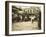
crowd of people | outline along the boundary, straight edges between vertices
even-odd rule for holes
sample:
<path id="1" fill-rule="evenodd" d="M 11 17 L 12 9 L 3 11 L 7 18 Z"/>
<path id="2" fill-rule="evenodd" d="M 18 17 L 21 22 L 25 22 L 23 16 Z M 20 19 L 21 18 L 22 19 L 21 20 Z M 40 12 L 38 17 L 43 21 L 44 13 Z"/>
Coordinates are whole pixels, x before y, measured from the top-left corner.
<path id="1" fill-rule="evenodd" d="M 12 7 L 12 20 L 13 22 L 15 21 L 15 22 L 22 22 L 22 21 L 25 21 L 26 22 L 26 21 L 32 21 L 33 22 L 33 21 L 39 21 L 39 17 L 41 16 L 40 11 L 39 12 L 36 12 L 36 11 L 35 12 L 30 11 L 31 9 L 30 8 L 27 8 L 22 10 L 21 8 L 14 7 L 14 6 Z M 35 7 L 34 7 L 35 10 Z M 37 11 L 38 11 L 38 10 Z M 36 13 L 35 12 L 36 12 Z M 39 14 L 38 13 L 39 13 Z"/>

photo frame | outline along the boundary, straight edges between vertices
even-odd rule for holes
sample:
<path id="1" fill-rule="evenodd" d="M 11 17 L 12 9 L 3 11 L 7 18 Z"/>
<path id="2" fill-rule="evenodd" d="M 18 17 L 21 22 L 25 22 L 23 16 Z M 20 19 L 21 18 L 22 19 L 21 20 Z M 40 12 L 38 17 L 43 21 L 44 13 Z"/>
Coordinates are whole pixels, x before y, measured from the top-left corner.
<path id="1" fill-rule="evenodd" d="M 44 34 L 45 32 L 45 3 L 41 3 L 33 2 L 27 2 L 13 1 L 6 1 L 5 4 L 5 35 L 7 36 L 11 36 L 22 35 L 26 35 L 39 34 Z"/>

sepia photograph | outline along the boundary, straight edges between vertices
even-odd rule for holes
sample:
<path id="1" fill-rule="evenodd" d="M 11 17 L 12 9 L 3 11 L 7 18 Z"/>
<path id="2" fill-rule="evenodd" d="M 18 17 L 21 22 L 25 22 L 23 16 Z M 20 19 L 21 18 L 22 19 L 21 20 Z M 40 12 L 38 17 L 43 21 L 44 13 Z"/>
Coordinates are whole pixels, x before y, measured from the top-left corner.
<path id="1" fill-rule="evenodd" d="M 22 2 L 12 1 L 14 2 L 8 1 L 10 2 L 6 2 L 6 13 L 7 11 L 6 16 L 6 21 L 7 19 L 6 24 L 7 24 L 6 27 L 6 35 L 19 35 L 23 34 L 21 35 L 32 34 L 41 34 L 45 32 L 44 30 L 45 30 L 44 26 L 45 28 L 44 20 L 45 15 L 44 17 L 44 15 L 45 11 L 44 13 L 45 8 L 44 10 L 45 4 L 44 3 L 40 3 L 28 2 Z"/>
<path id="2" fill-rule="evenodd" d="M 37 30 L 41 29 L 41 12 L 40 7 L 30 6 L 12 6 L 12 31 L 16 31 L 25 30 Z"/>

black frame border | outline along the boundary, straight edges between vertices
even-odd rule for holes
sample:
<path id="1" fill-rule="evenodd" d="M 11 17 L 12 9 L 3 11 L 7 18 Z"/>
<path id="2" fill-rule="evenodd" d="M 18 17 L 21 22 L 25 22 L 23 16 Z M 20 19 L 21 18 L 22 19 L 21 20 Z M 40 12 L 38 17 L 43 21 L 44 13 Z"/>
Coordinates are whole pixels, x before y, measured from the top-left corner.
<path id="1" fill-rule="evenodd" d="M 27 35 L 38 34 L 45 34 L 45 3 L 41 3 L 33 2 L 27 2 L 15 1 L 5 1 L 5 36 L 15 36 L 22 35 Z M 21 34 L 12 34 L 10 35 L 9 32 L 9 3 L 21 3 L 32 4 L 39 4 L 44 5 L 44 10 L 43 8 L 44 12 L 44 20 L 43 18 L 44 22 L 44 32 L 40 33 L 33 33 Z"/>

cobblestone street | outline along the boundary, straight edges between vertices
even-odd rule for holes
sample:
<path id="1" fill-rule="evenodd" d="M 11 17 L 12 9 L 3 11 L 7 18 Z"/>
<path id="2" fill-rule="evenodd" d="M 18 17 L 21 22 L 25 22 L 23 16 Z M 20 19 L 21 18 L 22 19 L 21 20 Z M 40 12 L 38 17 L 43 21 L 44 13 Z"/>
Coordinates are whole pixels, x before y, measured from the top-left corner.
<path id="1" fill-rule="evenodd" d="M 12 25 L 13 29 L 11 30 L 15 31 L 19 30 L 17 31 L 26 30 L 38 30 L 39 29 L 38 26 L 38 22 L 36 21 L 32 23 L 33 22 L 30 21 L 26 22 L 21 22 L 13 23 L 13 27 Z"/>

